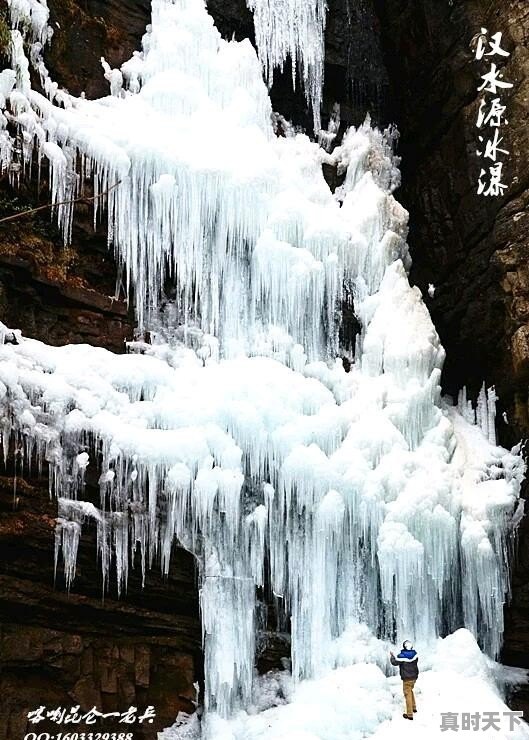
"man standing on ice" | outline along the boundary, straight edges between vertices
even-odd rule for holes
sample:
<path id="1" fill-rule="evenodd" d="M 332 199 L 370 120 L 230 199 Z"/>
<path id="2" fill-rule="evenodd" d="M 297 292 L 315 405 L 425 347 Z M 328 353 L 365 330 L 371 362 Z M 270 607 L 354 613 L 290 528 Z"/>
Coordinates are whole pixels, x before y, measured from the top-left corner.
<path id="1" fill-rule="evenodd" d="M 419 673 L 418 666 L 418 654 L 413 648 L 411 641 L 407 640 L 403 642 L 403 648 L 397 657 L 390 651 L 390 661 L 392 665 L 399 667 L 400 674 L 403 684 L 403 691 L 405 699 L 406 710 L 403 715 L 404 719 L 413 720 L 413 714 L 417 711 L 413 689 Z"/>

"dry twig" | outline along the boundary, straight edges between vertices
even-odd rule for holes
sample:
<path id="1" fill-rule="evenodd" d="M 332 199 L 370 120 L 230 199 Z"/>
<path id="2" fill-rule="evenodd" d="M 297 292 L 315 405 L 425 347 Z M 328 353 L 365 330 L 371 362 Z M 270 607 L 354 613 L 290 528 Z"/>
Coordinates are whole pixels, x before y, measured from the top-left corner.
<path id="1" fill-rule="evenodd" d="M 96 195 L 87 197 L 85 196 L 56 203 L 52 203 L 25 210 L 6 217 L 0 218 L 0 224 L 14 220 L 39 211 L 64 205 L 80 202 L 90 202 L 98 199 L 106 195 L 120 184 L 122 180 L 120 180 L 105 191 Z"/>

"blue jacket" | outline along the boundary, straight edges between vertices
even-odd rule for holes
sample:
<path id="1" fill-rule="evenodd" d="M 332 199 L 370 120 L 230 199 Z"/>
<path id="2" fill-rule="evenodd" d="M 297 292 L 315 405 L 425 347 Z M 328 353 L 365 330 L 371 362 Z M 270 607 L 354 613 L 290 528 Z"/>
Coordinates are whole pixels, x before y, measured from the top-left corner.
<path id="1" fill-rule="evenodd" d="M 403 650 L 396 657 L 390 656 L 390 662 L 395 666 L 399 667 L 400 676 L 402 680 L 416 680 L 419 674 L 418 665 L 418 653 L 414 650 Z"/>

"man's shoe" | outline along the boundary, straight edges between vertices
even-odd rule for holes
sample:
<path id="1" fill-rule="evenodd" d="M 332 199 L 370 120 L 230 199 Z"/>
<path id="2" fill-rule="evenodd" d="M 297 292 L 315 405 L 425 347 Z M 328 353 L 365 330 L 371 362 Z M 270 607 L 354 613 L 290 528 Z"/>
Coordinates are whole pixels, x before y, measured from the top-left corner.
<path id="1" fill-rule="evenodd" d="M 417 709 L 413 709 L 413 713 L 416 713 L 417 711 Z"/>
<path id="2" fill-rule="evenodd" d="M 413 720 L 413 716 L 410 716 L 405 713 L 401 716 L 404 716 L 402 717 L 408 720 Z"/>

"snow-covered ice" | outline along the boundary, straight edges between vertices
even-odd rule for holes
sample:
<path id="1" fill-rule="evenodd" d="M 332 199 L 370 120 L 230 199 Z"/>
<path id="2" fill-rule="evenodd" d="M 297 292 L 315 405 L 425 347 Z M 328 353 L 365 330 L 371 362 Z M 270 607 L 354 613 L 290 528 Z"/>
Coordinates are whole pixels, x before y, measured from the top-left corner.
<path id="1" fill-rule="evenodd" d="M 0 345 L 0 406 L 4 457 L 14 448 L 19 469 L 49 465 L 51 493 L 59 499 L 54 557 L 73 587 L 79 542 L 87 520 L 95 524 L 105 587 L 112 577 L 124 593 L 132 554 L 139 550 L 143 571 L 157 565 L 167 574 L 174 542 L 193 552 L 199 567 L 206 678 L 203 736 L 220 740 L 335 740 L 395 736 L 394 718 L 402 724 L 399 681 L 386 676 L 388 643 L 411 637 L 422 656 L 425 714 L 404 731 L 436 737 L 438 713 L 464 704 L 455 689 L 460 654 L 473 666 L 465 677 L 469 702 L 461 711 L 503 709 L 491 659 L 499 656 L 515 526 L 520 517 L 519 490 L 525 469 L 520 454 L 495 445 L 495 390 L 482 391 L 475 409 L 462 391 L 457 408 L 440 400 L 440 378 L 444 352 L 419 290 L 408 283 L 407 214 L 392 195 L 400 177 L 392 146 L 394 132 L 352 127 L 331 154 L 301 133 L 275 137 L 271 107 L 260 63 L 249 42 L 222 41 L 202 0 L 155 0 L 142 49 L 117 71 L 101 60 L 110 95 L 97 102 L 71 96 L 55 87 L 45 68 L 42 49 L 49 37 L 33 2 L 11 2 L 12 19 L 37 46 L 28 60 L 21 30 L 13 30 L 12 68 L 0 76 L 4 112 L 0 124 L 1 153 L 14 182 L 37 164 L 49 167 L 51 194 L 66 243 L 70 238 L 74 208 L 65 203 L 91 181 L 97 196 L 94 219 L 107 209 L 109 241 L 124 272 L 140 327 L 150 330 L 153 342 L 133 341 L 126 356 L 84 345 L 52 347 L 16 334 L 18 343 Z M 266 682 L 255 677 L 257 588 L 264 588 L 291 629 L 291 675 L 272 679 L 281 692 L 279 706 L 266 708 Z M 316 19 L 321 27 L 324 4 L 307 1 L 288 38 L 275 32 L 282 49 L 271 50 L 269 38 L 259 44 L 265 68 L 296 50 L 310 87 L 317 83 Z M 340 361 L 339 333 L 342 305 L 351 294 L 360 329 L 350 373 Z M 322 163 L 332 164 L 345 177 L 333 194 L 322 176 Z M 88 500 L 85 478 L 98 471 L 99 503 Z M 45 95 L 31 89 L 30 63 L 38 70 Z M 279 3 L 253 2 L 256 14 L 278 10 Z M 15 126 L 23 137 L 21 151 L 9 139 Z M 186 724 L 167 737 L 186 737 L 194 728 Z M 20 24 L 20 13 L 35 14 L 35 22 Z M 2 325 L 0 338 L 12 336 Z"/>

